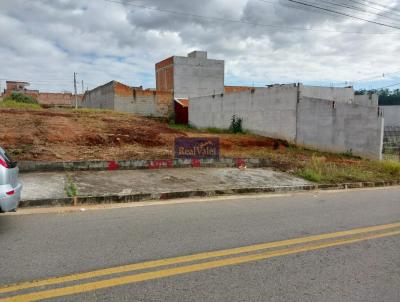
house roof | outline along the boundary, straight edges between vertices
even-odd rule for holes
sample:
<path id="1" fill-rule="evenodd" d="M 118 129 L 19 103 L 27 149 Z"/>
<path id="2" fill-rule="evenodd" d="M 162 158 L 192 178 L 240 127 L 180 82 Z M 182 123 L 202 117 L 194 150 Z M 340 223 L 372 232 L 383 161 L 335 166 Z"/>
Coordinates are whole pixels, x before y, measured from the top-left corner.
<path id="1" fill-rule="evenodd" d="M 175 99 L 175 102 L 179 103 L 181 106 L 187 108 L 189 104 L 189 100 L 187 99 Z"/>

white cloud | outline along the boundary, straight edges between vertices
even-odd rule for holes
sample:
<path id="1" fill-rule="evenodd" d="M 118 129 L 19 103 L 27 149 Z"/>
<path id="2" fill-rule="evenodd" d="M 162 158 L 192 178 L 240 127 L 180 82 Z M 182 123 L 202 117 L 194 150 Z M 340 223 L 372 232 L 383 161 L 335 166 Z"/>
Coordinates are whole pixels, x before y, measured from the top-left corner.
<path id="1" fill-rule="evenodd" d="M 159 0 L 131 1 L 131 4 L 142 5 L 157 9 L 186 12 L 191 15 L 176 15 L 129 5 L 127 0 L 121 0 L 125 5 L 105 1 L 73 0 L 1 0 L 0 5 L 0 78 L 32 81 L 32 88 L 38 88 L 43 91 L 72 90 L 72 77 L 74 70 L 90 89 L 112 79 L 135 85 L 154 86 L 154 63 L 171 55 L 184 55 L 192 49 L 208 50 L 210 57 L 226 60 L 226 81 L 231 84 L 262 85 L 272 82 L 307 82 L 326 83 L 351 81 L 400 70 L 400 30 L 386 28 L 347 18 L 291 6 L 287 0 L 209 0 L 197 1 L 179 0 L 163 1 Z M 379 1 L 383 5 L 394 8 L 386 11 L 380 6 L 381 12 L 394 20 L 374 15 L 378 10 L 369 10 L 370 14 L 354 13 L 381 22 L 391 22 L 400 25 L 400 2 L 392 0 Z M 193 17 L 192 14 L 264 24 L 272 24 L 279 27 L 258 26 L 234 22 L 225 22 Z M 346 34 L 340 32 L 385 33 L 380 35 L 368 35 Z M 319 29 L 319 31 L 293 30 L 287 27 Z M 394 32 L 399 34 L 387 35 Z"/>

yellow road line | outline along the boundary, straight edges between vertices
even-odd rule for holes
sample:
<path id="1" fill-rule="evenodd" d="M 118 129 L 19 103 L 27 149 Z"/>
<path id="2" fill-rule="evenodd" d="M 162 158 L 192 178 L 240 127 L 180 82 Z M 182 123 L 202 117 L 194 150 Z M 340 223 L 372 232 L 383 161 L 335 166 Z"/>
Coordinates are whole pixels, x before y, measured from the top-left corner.
<path id="1" fill-rule="evenodd" d="M 143 273 L 88 283 L 72 286 L 42 291 L 1 299 L 0 302 L 22 302 L 35 301 L 82 293 L 91 291 L 101 289 L 130 284 L 145 281 L 173 276 L 194 272 L 202 271 L 221 267 L 241 264 L 281 256 L 332 247 L 359 242 L 367 240 L 391 236 L 400 235 L 400 230 L 376 234 L 364 235 L 364 237 L 352 239 L 345 238 L 332 242 L 319 243 L 307 246 L 299 246 L 286 249 L 236 257 L 190 265 L 151 272 Z"/>
<path id="2" fill-rule="evenodd" d="M 186 256 L 176 257 L 120 266 L 93 271 L 40 280 L 10 285 L 0 288 L 0 294 L 10 292 L 37 287 L 42 286 L 46 286 L 61 283 L 75 281 L 92 278 L 127 272 L 183 263 L 202 260 L 217 257 L 229 256 L 243 253 L 252 252 L 265 249 L 308 243 L 316 241 L 335 238 L 345 236 L 356 235 L 370 232 L 387 230 L 390 229 L 400 227 L 400 223 L 396 223 L 360 228 L 350 230 L 324 234 L 305 237 L 286 240 L 259 244 L 254 245 L 203 253 L 195 254 Z"/>

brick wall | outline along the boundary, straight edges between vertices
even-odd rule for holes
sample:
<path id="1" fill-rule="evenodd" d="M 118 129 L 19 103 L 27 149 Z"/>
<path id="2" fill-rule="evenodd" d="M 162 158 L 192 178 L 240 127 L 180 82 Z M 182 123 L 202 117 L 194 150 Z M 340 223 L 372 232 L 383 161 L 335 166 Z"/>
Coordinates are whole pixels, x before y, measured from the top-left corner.
<path id="1" fill-rule="evenodd" d="M 168 117 L 173 110 L 173 93 L 168 91 L 144 90 L 141 88 L 135 88 L 116 82 L 114 84 L 114 111 L 133 113 L 140 115 L 147 116 Z"/>
<path id="2" fill-rule="evenodd" d="M 51 106 L 74 106 L 75 104 L 75 96 L 71 93 L 39 93 L 38 98 L 39 104 Z M 78 104 L 80 104 L 82 100 L 83 95 L 79 95 L 77 96 L 78 100 Z"/>
<path id="3" fill-rule="evenodd" d="M 172 92 L 174 89 L 174 74 L 173 57 L 166 59 L 156 64 L 155 68 L 156 70 L 156 89 L 159 91 L 168 91 Z"/>
<path id="4" fill-rule="evenodd" d="M 224 89 L 225 93 L 232 93 L 246 91 L 250 91 L 255 88 L 254 87 L 244 86 L 225 86 Z"/>

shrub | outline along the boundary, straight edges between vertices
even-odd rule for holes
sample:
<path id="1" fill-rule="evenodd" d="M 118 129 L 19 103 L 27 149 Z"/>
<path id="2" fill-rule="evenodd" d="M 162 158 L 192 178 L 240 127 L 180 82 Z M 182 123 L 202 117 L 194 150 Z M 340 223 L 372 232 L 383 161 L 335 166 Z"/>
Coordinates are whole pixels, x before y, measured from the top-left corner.
<path id="1" fill-rule="evenodd" d="M 68 197 L 76 197 L 78 192 L 77 191 L 77 187 L 73 180 L 72 176 L 71 175 L 67 175 L 67 178 L 65 186 L 65 190 Z"/>
<path id="2" fill-rule="evenodd" d="M 314 170 L 310 168 L 305 168 L 299 172 L 298 175 L 303 178 L 309 181 L 316 182 L 321 182 L 322 180 L 322 176 L 319 172 Z"/>
<path id="3" fill-rule="evenodd" d="M 231 120 L 231 124 L 229 128 L 230 132 L 235 133 L 242 133 L 244 132 L 242 126 L 242 119 L 237 117 L 235 116 L 237 115 L 233 115 Z"/>
<path id="4" fill-rule="evenodd" d="M 9 101 L 13 101 L 18 103 L 33 104 L 38 104 L 38 101 L 34 97 L 20 93 L 13 92 L 10 96 L 8 96 L 5 98 L 4 99 L 5 102 Z"/>

